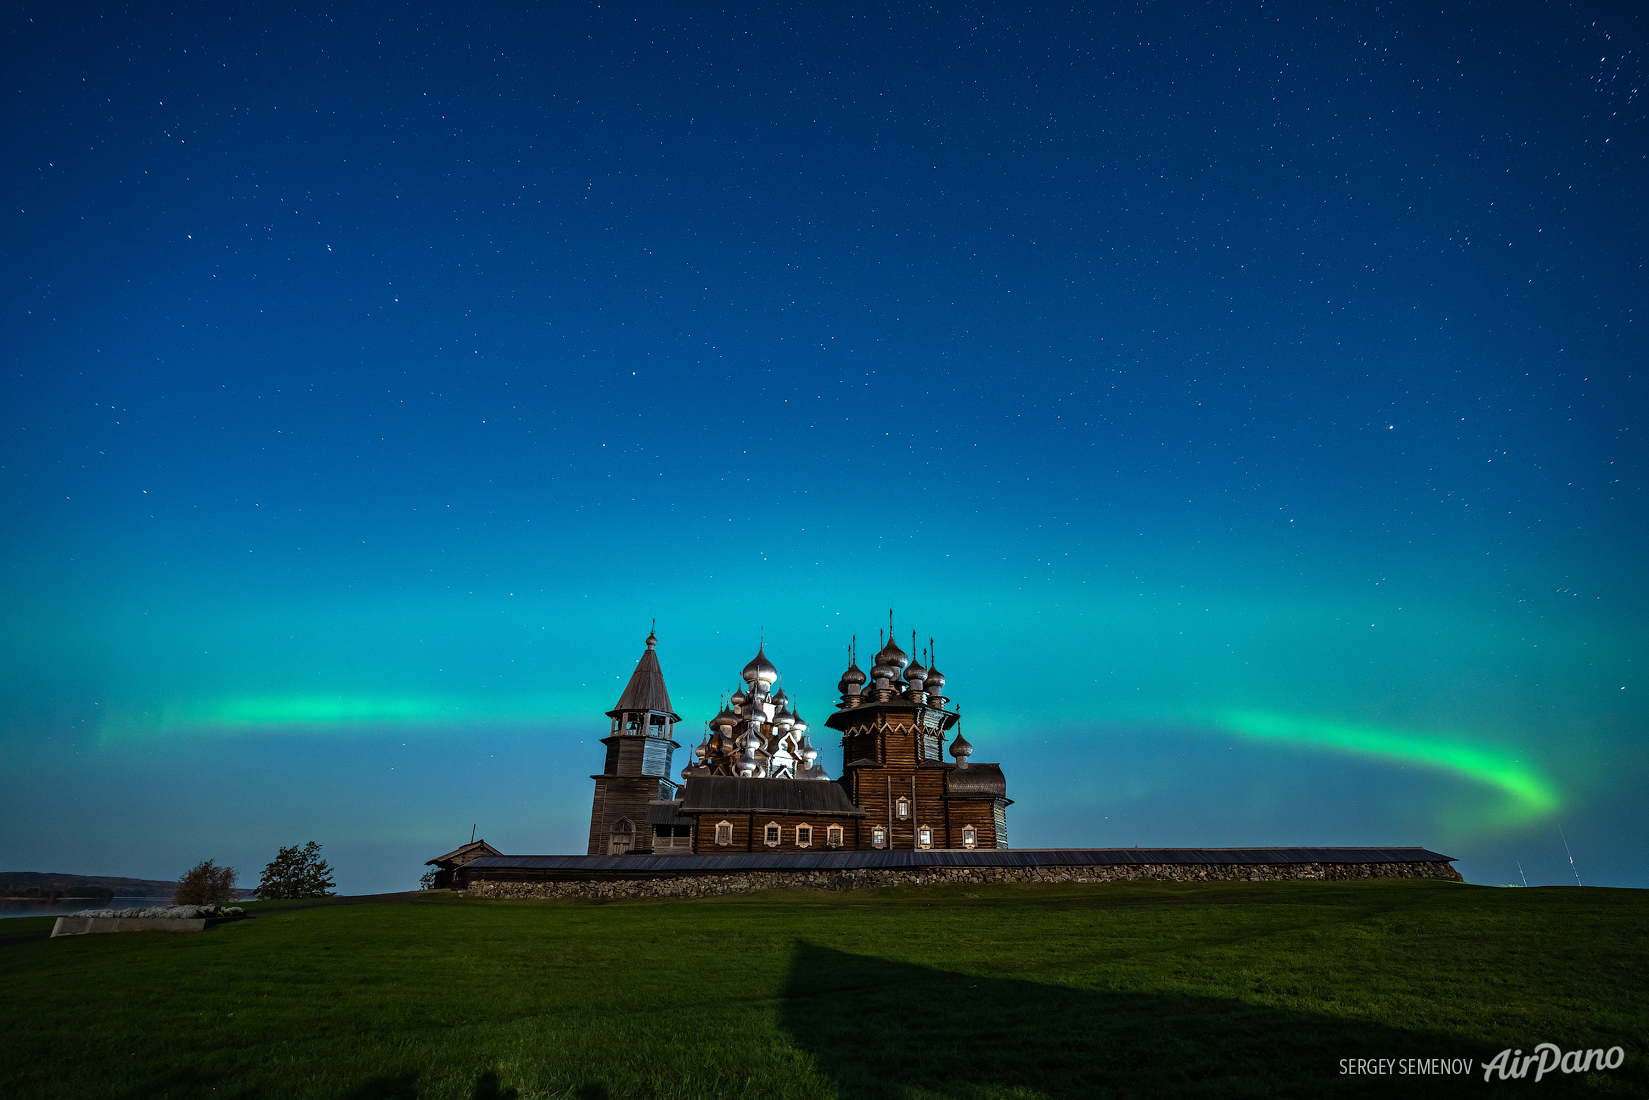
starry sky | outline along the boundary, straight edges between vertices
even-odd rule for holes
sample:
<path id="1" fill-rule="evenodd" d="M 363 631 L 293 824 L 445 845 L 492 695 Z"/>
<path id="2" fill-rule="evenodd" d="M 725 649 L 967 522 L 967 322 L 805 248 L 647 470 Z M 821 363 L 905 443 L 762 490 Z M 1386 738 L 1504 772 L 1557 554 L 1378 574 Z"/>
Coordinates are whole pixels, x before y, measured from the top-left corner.
<path id="1" fill-rule="evenodd" d="M 803 715 L 822 732 L 851 637 L 869 654 L 891 608 L 902 646 L 934 644 L 977 758 L 1004 765 L 1014 846 L 1424 845 L 1454 856 L 1471 882 L 1649 886 L 1646 840 L 1645 303 L 1649 12 L 1618 4 L 683 5 L 603 2 L 544 5 L 10 4 L 4 17 L 0 597 L 0 868 L 171 878 L 204 857 L 234 864 L 248 883 L 281 845 L 320 840 L 346 893 L 412 888 L 425 860 L 479 835 L 508 853 L 582 852 L 606 719 L 656 620 L 664 676 L 688 730 L 701 730 L 762 639 Z"/>

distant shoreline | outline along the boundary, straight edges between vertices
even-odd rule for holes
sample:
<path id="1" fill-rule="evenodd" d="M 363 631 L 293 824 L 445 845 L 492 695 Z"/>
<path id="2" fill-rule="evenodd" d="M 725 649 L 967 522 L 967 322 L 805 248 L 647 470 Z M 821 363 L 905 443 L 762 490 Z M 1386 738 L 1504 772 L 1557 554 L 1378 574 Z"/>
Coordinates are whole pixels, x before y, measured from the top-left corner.
<path id="1" fill-rule="evenodd" d="M 13 871 L 0 873 L 0 900 L 12 902 L 45 901 L 53 892 L 56 900 L 101 900 L 107 897 L 170 898 L 178 885 L 177 880 L 154 880 L 121 876 L 101 876 L 46 872 Z M 245 900 L 256 891 L 248 888 L 236 888 L 237 900 Z"/>

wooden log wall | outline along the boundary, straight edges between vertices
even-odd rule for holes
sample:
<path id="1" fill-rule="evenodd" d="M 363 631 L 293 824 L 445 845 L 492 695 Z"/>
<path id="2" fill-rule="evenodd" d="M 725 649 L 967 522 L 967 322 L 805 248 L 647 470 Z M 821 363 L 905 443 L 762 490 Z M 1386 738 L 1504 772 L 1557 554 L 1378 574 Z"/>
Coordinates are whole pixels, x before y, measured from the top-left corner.
<path id="1" fill-rule="evenodd" d="M 759 811 L 740 811 L 735 813 L 708 812 L 695 815 L 699 824 L 694 830 L 694 853 L 707 855 L 762 851 L 822 851 L 827 849 L 829 828 L 836 824 L 843 828 L 843 849 L 855 847 L 855 826 L 859 819 L 817 815 L 798 815 Z M 732 843 L 727 845 L 716 844 L 717 826 L 724 820 L 732 826 Z M 776 847 L 765 843 L 765 827 L 776 822 L 780 827 L 780 842 Z M 796 830 L 799 825 L 811 826 L 813 833 L 811 843 L 804 847 L 798 844 Z"/>

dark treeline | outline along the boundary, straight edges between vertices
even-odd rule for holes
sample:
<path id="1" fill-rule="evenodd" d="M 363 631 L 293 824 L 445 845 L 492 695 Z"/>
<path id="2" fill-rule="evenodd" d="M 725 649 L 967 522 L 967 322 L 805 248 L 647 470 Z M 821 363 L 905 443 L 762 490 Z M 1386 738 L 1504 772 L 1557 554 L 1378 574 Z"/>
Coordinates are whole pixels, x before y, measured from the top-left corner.
<path id="1" fill-rule="evenodd" d="M 5 890 L 5 900 L 37 900 L 53 902 L 63 899 L 108 901 L 114 897 L 114 892 L 111 888 L 74 885 L 11 887 Z"/>

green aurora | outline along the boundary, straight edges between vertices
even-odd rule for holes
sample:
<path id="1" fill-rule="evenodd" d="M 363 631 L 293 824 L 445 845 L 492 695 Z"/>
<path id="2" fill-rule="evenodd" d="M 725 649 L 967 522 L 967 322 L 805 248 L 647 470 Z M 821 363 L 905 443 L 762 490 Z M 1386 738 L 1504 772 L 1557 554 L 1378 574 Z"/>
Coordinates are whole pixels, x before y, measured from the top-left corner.
<path id="1" fill-rule="evenodd" d="M 1223 730 L 1259 740 L 1302 744 L 1318 749 L 1431 768 L 1491 787 L 1504 795 L 1498 812 L 1478 823 L 1480 827 L 1527 825 L 1550 816 L 1562 808 L 1563 798 L 1553 781 L 1526 760 L 1501 749 L 1429 734 L 1363 726 L 1306 717 L 1242 710 L 1227 710 L 1212 716 L 1212 723 Z"/>
<path id="2" fill-rule="evenodd" d="M 349 735 L 388 727 L 436 732 L 467 728 L 566 727 L 587 711 L 573 697 L 525 696 L 484 699 L 408 695 L 297 695 L 281 697 L 231 697 L 111 717 L 99 730 L 105 745 L 145 736 L 231 736 L 275 733 L 322 736 Z M 1419 765 L 1493 790 L 1501 796 L 1499 805 L 1475 821 L 1479 830 L 1527 825 L 1548 818 L 1561 809 L 1565 801 L 1555 782 L 1532 763 L 1508 750 L 1439 734 L 1355 725 L 1307 716 L 1231 709 L 1195 716 L 1190 727 L 1208 733 L 1231 733 L 1261 741 L 1281 742 L 1398 765 Z"/>

